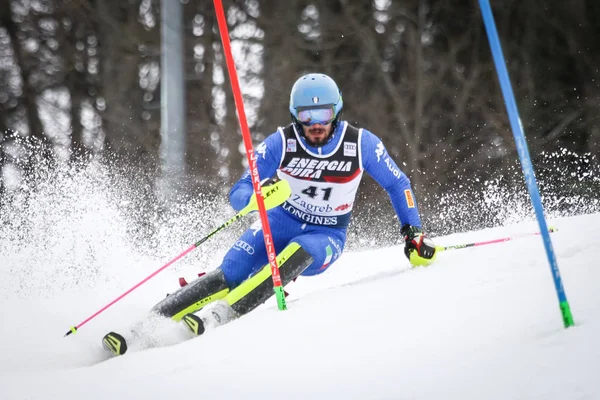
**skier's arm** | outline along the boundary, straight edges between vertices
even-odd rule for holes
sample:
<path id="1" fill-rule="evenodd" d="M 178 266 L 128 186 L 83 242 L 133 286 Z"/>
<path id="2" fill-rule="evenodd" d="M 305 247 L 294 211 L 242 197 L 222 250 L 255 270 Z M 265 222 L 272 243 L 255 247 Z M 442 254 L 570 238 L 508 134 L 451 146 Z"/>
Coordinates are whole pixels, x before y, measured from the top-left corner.
<path id="1" fill-rule="evenodd" d="M 361 156 L 364 169 L 385 189 L 390 197 L 401 226 L 401 233 L 405 242 L 405 254 L 413 266 L 427 266 L 435 260 L 437 251 L 434 244 L 423 232 L 417 205 L 408 177 L 402 172 L 391 158 L 380 139 L 368 131 L 363 130 L 361 141 Z"/>
<path id="2" fill-rule="evenodd" d="M 281 134 L 277 132 L 268 137 L 259 145 L 255 149 L 255 154 L 257 158 L 257 166 L 259 175 L 262 180 L 273 177 L 280 165 L 283 148 L 283 143 Z M 238 182 L 234 184 L 229 193 L 229 198 L 231 206 L 238 212 L 247 205 L 253 193 L 252 177 L 249 170 L 246 170 Z"/>
<path id="3" fill-rule="evenodd" d="M 385 189 L 389 196 L 401 226 L 407 224 L 418 227 L 422 226 L 416 202 L 409 179 L 398 167 L 389 155 L 381 140 L 377 136 L 366 130 L 362 130 L 361 141 L 361 154 L 363 167 L 374 179 L 377 183 Z"/>

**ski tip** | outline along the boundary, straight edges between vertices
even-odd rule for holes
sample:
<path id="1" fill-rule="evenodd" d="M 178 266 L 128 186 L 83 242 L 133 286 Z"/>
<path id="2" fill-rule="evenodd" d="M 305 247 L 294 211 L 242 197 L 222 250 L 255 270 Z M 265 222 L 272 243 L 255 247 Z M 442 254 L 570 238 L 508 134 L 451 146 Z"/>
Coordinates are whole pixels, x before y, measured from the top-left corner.
<path id="1" fill-rule="evenodd" d="M 200 335 L 204 333 L 205 330 L 204 323 L 201 318 L 196 315 L 192 313 L 188 313 L 181 319 L 185 324 L 190 330 L 190 331 L 196 335 Z"/>
<path id="2" fill-rule="evenodd" d="M 112 353 L 113 355 L 118 356 L 125 354 L 127 350 L 127 346 L 126 341 L 123 336 L 119 334 L 114 332 L 110 332 L 103 337 L 102 341 L 103 347 Z"/>

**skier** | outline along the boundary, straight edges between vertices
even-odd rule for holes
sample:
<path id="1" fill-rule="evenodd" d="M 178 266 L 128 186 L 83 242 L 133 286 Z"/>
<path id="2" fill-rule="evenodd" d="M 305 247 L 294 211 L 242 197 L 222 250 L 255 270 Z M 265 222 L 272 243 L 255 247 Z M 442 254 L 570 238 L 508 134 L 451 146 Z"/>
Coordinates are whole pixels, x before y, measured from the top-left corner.
<path id="1" fill-rule="evenodd" d="M 340 257 L 343 251 L 356 193 L 365 170 L 387 191 L 401 225 L 400 230 L 405 242 L 404 254 L 413 266 L 428 266 L 436 257 L 435 245 L 423 232 L 417 205 L 409 180 L 388 154 L 381 140 L 368 130 L 355 127 L 340 119 L 343 103 L 340 90 L 332 78 L 323 74 L 304 75 L 296 81 L 291 90 L 289 109 L 292 123 L 267 137 L 256 149 L 259 177 L 286 180 L 291 186 L 292 194 L 282 205 L 267 211 L 283 285 L 300 276 L 311 276 L 323 273 Z M 182 319 L 195 334 L 203 334 L 205 325 L 218 325 L 252 310 L 273 295 L 273 286 L 260 221 L 254 225 L 241 236 L 227 253 L 219 267 L 178 290 L 156 305 L 152 310 L 157 314 L 178 320 Z M 246 171 L 229 193 L 230 204 L 237 211 L 243 209 L 254 195 L 250 172 Z M 266 186 L 274 181 L 266 178 Z"/>

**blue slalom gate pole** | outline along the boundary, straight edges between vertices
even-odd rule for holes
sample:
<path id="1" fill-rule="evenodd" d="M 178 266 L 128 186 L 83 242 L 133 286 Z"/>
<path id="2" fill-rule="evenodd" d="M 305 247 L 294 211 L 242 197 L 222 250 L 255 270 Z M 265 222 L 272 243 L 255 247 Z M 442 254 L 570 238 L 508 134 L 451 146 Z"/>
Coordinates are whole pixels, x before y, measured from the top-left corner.
<path id="1" fill-rule="evenodd" d="M 528 148 L 506 65 L 489 0 L 479 0 L 480 7 L 499 81 L 503 95 L 522 168 L 527 186 L 539 225 L 557 294 L 564 325 L 567 328 L 574 325 L 573 317 L 567 300 L 546 221 L 543 208 Z"/>

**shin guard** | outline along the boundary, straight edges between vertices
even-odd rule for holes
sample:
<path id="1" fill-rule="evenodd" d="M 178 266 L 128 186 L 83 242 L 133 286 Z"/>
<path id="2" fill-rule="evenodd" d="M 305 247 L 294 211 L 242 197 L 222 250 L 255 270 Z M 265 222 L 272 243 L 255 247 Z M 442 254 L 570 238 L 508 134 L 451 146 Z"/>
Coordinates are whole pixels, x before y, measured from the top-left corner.
<path id="1" fill-rule="evenodd" d="M 267 264 L 254 275 L 232 290 L 225 298 L 233 310 L 238 315 L 242 315 L 252 310 L 264 302 L 274 294 L 273 285 L 271 274 L 270 264 Z M 300 275 L 313 261 L 313 257 L 298 244 L 292 241 L 277 257 L 277 261 L 282 282 L 284 286 Z"/>
<path id="2" fill-rule="evenodd" d="M 229 289 L 225 280 L 223 273 L 220 269 L 215 269 L 174 292 L 153 307 L 151 312 L 179 321 L 185 314 L 196 312 L 206 305 L 212 302 L 223 298 L 229 293 Z"/>

